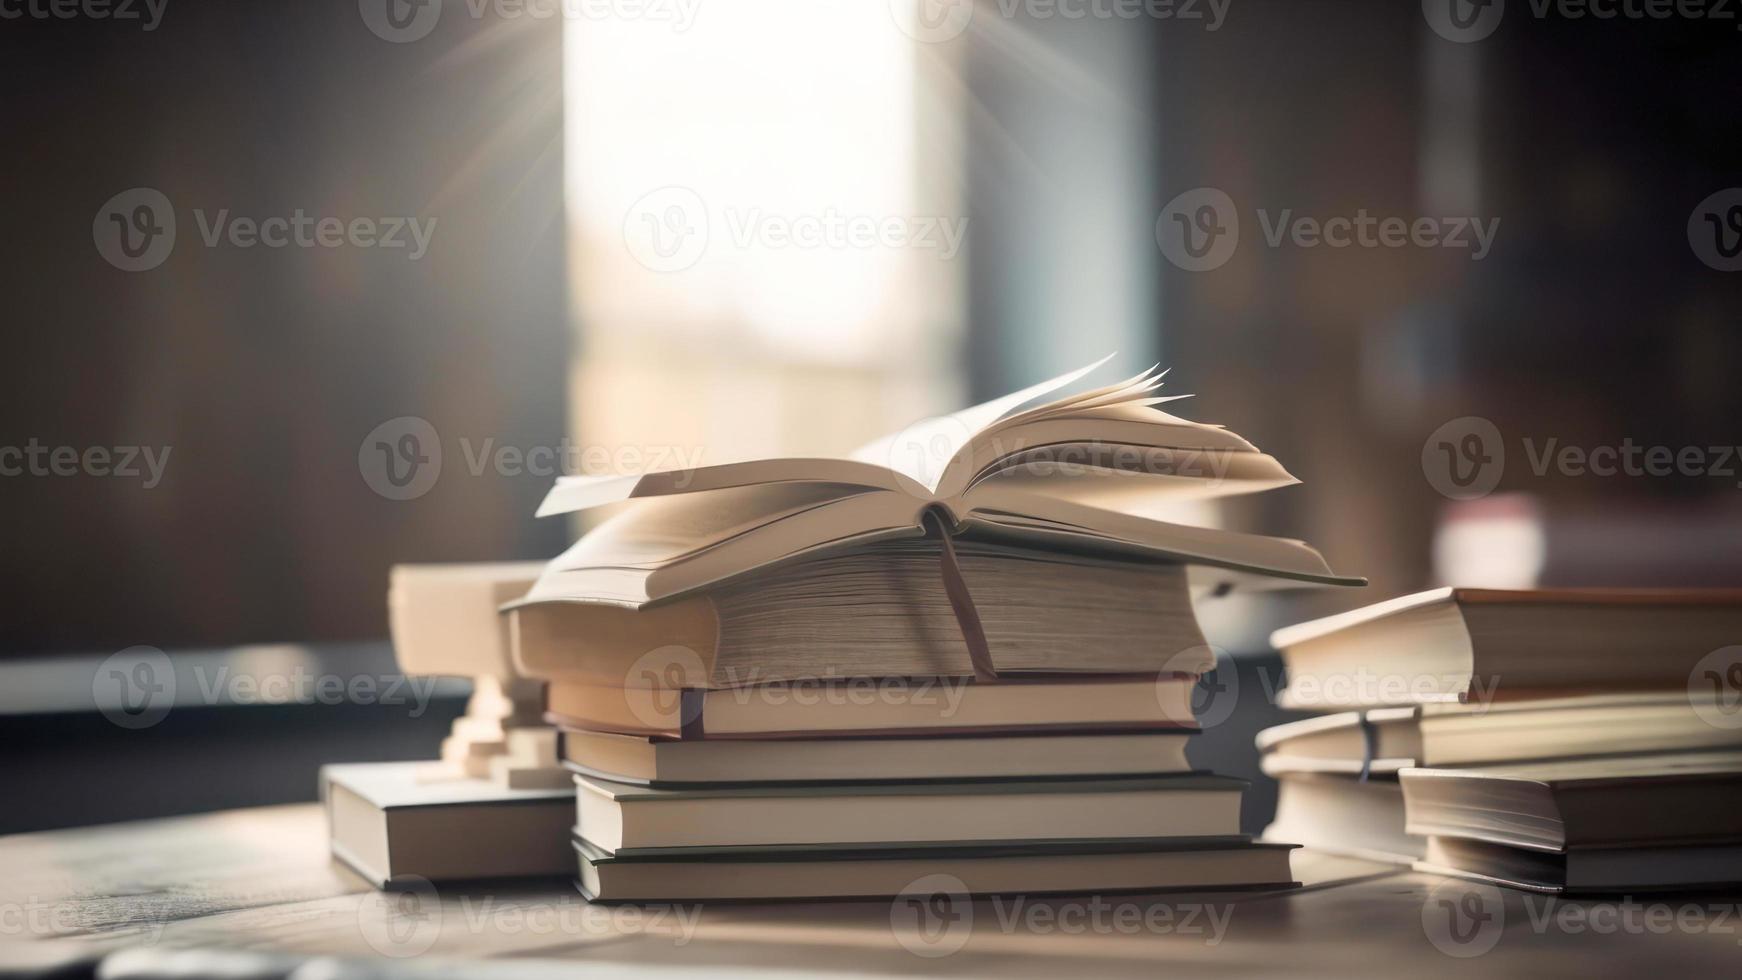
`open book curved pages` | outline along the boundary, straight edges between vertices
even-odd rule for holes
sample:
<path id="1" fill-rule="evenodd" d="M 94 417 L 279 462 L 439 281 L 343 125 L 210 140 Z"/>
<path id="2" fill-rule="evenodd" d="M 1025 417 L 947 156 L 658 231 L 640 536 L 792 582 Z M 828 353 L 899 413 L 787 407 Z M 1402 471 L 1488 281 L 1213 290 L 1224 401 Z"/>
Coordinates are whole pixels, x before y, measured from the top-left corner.
<path id="1" fill-rule="evenodd" d="M 1042 401 L 1105 364 L 1104 360 L 992 401 L 908 427 L 842 458 L 765 459 L 621 476 L 561 477 L 538 510 L 540 517 L 632 501 L 554 560 L 521 604 L 554 601 L 614 604 L 634 608 L 683 597 L 759 571 L 843 549 L 924 536 L 924 512 L 938 508 L 961 540 L 1121 560 L 1169 561 L 1187 565 L 1193 589 L 1219 592 L 1309 585 L 1362 585 L 1365 580 L 1335 575 L 1318 552 L 1300 541 L 1174 524 L 1157 518 L 1172 504 L 1283 487 L 1298 482 L 1275 460 L 1232 431 L 1160 412 L 1162 375 L 1153 370 L 1129 379 Z"/>

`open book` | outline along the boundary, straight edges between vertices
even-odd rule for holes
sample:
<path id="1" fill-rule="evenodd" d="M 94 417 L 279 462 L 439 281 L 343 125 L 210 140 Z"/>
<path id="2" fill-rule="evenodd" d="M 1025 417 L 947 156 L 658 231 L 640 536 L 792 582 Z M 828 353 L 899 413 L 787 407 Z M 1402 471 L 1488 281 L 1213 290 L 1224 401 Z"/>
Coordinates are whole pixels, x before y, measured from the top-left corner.
<path id="1" fill-rule="evenodd" d="M 843 458 L 766 459 L 622 476 L 563 476 L 539 508 L 540 517 L 631 501 L 552 562 L 521 604 L 556 601 L 610 604 L 636 608 L 700 592 L 745 575 L 829 552 L 926 535 L 928 524 L 963 540 L 1119 559 L 1187 564 L 1193 589 L 1269 588 L 1281 585 L 1361 585 L 1363 580 L 1336 576 L 1316 551 L 1299 541 L 1178 525 L 1158 519 L 1167 504 L 1270 489 L 1297 482 L 1278 462 L 1229 430 L 1160 412 L 1160 375 L 1154 372 L 1036 404 L 1105 364 L 1105 360 L 1002 398 L 912 426 Z"/>

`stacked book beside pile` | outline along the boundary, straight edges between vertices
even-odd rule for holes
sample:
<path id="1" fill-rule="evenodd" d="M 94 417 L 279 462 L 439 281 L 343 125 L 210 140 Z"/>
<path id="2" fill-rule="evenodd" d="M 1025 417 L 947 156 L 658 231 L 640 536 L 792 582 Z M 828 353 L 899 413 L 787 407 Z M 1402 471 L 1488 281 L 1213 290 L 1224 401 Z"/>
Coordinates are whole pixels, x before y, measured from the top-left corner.
<path id="1" fill-rule="evenodd" d="M 1272 639 L 1286 660 L 1289 679 L 1284 705 L 1327 713 L 1260 733 L 1264 770 L 1281 780 L 1277 816 L 1264 837 L 1541 890 L 1630 891 L 1728 884 L 1742 879 L 1742 706 L 1729 672 L 1742 673 L 1742 651 L 1731 645 L 1742 632 L 1742 595 L 1734 592 L 1440 589 L 1279 631 Z"/>
<path id="2" fill-rule="evenodd" d="M 556 757 L 556 730 L 543 720 L 543 685 L 518 673 L 510 660 L 507 626 L 499 611 L 501 604 L 526 594 L 543 563 L 473 563 L 397 566 L 392 571 L 387 605 L 396 658 L 406 676 L 461 677 L 474 685 L 465 711 L 442 742 L 439 760 L 327 765 L 321 771 L 322 797 L 327 806 L 334 854 L 377 885 L 414 877 L 435 881 L 564 873 L 571 860 L 563 841 L 572 816 L 572 782 Z"/>
<path id="3" fill-rule="evenodd" d="M 1163 522 L 1168 504 L 1294 483 L 1279 464 L 1230 431 L 1160 413 L 1151 375 L 1040 402 L 1083 371 L 877 442 L 849 459 L 764 460 L 624 478 L 564 478 L 549 494 L 544 515 L 619 503 L 622 507 L 547 566 L 525 597 L 506 605 L 517 671 L 546 685 L 547 719 L 562 728 L 560 757 L 574 775 L 573 869 L 585 894 L 605 900 L 775 899 L 889 896 L 939 874 L 961 893 L 1062 892 L 1288 886 L 1292 881 L 1286 846 L 1255 844 L 1240 835 L 1241 781 L 1194 771 L 1185 756 L 1193 684 L 1215 664 L 1193 614 L 1193 597 L 1290 586 L 1349 584 L 1303 543 Z"/>

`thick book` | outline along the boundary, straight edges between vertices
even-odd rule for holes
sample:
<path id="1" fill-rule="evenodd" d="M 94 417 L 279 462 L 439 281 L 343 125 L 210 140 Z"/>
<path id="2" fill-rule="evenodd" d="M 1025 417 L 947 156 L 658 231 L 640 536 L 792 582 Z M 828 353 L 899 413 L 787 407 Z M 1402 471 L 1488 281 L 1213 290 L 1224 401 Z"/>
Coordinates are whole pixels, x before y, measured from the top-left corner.
<path id="1" fill-rule="evenodd" d="M 970 657 L 940 571 L 938 541 L 900 540 L 875 543 L 809 557 L 695 595 L 635 611 L 591 602 L 549 602 L 513 607 L 509 615 L 517 664 L 530 676 L 609 683 L 718 688 L 800 678 L 867 676 L 944 676 L 973 674 Z M 995 665 L 1001 675 L 1029 672 L 1126 672 L 1209 669 L 1213 661 L 1194 614 L 1186 571 L 1179 565 L 1110 560 L 1077 554 L 963 541 L 955 549 Z"/>
<path id="2" fill-rule="evenodd" d="M 1198 728 L 1191 704 L 1196 676 L 1081 675 L 978 682 L 959 677 L 911 677 L 840 679 L 813 683 L 785 682 L 720 691 L 595 684 L 563 680 L 547 685 L 547 719 L 568 728 L 684 739 L 761 739 L 854 736 L 1044 732 L 1189 731 Z"/>
<path id="3" fill-rule="evenodd" d="M 1504 590 L 1440 588 L 1276 631 L 1271 638 L 1284 657 L 1289 679 L 1283 698 L 1286 707 L 1311 709 L 1372 707 L 1424 702 L 1475 701 L 1638 691 L 1688 691 L 1702 660 L 1742 637 L 1742 590 Z"/>
<path id="4" fill-rule="evenodd" d="M 561 734 L 560 753 L 564 763 L 580 773 L 619 782 L 666 786 L 691 784 L 1002 779 L 1161 774 L 1191 771 L 1184 751 L 1189 733 L 1068 734 L 926 737 L 889 737 L 756 740 L 679 740 L 568 729 Z"/>
<path id="5" fill-rule="evenodd" d="M 573 786 L 556 789 L 510 789 L 483 779 L 455 779 L 431 782 L 420 777 L 427 762 L 326 765 L 320 771 L 322 796 L 328 814 L 332 854 L 378 887 L 391 887 L 396 880 L 414 876 L 438 882 L 446 881 L 571 874 L 575 864 L 567 843 L 574 816 Z"/>
<path id="6" fill-rule="evenodd" d="M 1268 762 L 1278 759 L 1297 769 L 1316 765 L 1320 770 L 1350 773 L 1408 767 L 1458 766 L 1594 756 L 1721 750 L 1739 746 L 1736 732 L 1712 725 L 1687 694 L 1604 695 L 1482 704 L 1443 703 L 1329 714 L 1260 731 L 1256 742 Z"/>
<path id="7" fill-rule="evenodd" d="M 660 854 L 612 854 L 577 836 L 573 842 L 578 888 L 590 901 L 616 902 L 734 901 L 911 898 L 915 903 L 947 902 L 970 896 L 1295 888 L 1287 846 L 1250 843 L 1239 837 L 1191 841 L 1027 842 L 993 846 L 911 847 L 858 850 L 832 848 L 742 849 L 710 852 L 696 849 Z M 942 882 L 948 893 L 914 891 L 928 882 Z"/>
<path id="8" fill-rule="evenodd" d="M 1470 769 L 1402 769 L 1408 832 L 1416 835 L 1465 838 L 1531 850 L 1559 852 L 1574 850 L 1742 843 L 1742 752 L 1588 759 Z"/>
<path id="9" fill-rule="evenodd" d="M 1742 885 L 1742 843 L 1669 847 L 1650 846 L 1588 849 L 1554 852 L 1518 848 L 1477 840 L 1435 836 L 1428 838 L 1423 858 L 1413 864 L 1417 870 L 1545 893 L 1624 893 L 1682 891 Z"/>
<path id="10" fill-rule="evenodd" d="M 588 842 L 610 852 L 662 850 L 671 848 L 800 845 L 862 846 L 907 843 L 985 843 L 1002 841 L 1237 836 L 1244 780 L 1201 774 L 1174 776 L 825 786 L 761 784 L 703 788 L 662 788 L 620 783 L 589 776 L 576 776 L 576 824 Z"/>
<path id="11" fill-rule="evenodd" d="M 1100 365 L 1094 365 L 1012 395 L 912 427 L 840 459 L 763 459 L 632 475 L 561 477 L 538 511 L 543 516 L 615 504 L 626 505 L 549 564 L 527 597 L 513 604 L 522 617 L 541 605 L 570 603 L 620 607 L 624 614 L 709 591 L 812 557 L 907 541 L 939 560 L 945 534 L 979 557 L 981 547 L 1182 565 L 1190 588 L 1217 592 L 1290 586 L 1363 584 L 1332 572 L 1321 555 L 1302 542 L 1170 523 L 1163 518 L 1176 503 L 1296 483 L 1276 461 L 1227 429 L 1178 418 L 1155 409 L 1160 379 L 1150 374 L 1042 402 Z M 818 656 L 846 657 L 860 676 L 971 672 L 965 649 L 945 650 L 954 661 L 917 668 L 899 643 L 854 650 L 818 649 Z M 859 589 L 870 608 L 907 603 L 898 581 Z M 841 572 L 872 576 L 886 561 L 872 552 Z M 585 659 L 590 632 L 570 629 L 567 657 Z M 1105 665 L 1090 657 L 1063 670 L 1132 669 L 1119 658 Z M 527 663 L 538 662 L 531 625 L 520 625 Z M 849 644 L 875 637 L 861 623 L 847 623 Z M 637 631 L 635 626 L 606 626 L 603 614 L 586 620 L 591 630 Z M 994 588 L 963 568 L 969 590 Z M 722 616 L 703 607 L 689 612 L 703 621 Z M 1087 590 L 1062 574 L 1059 589 Z M 805 663 L 800 675 L 821 675 L 825 668 Z"/>
<path id="12" fill-rule="evenodd" d="M 1339 773 L 1314 772 L 1296 769 L 1270 773 L 1279 779 L 1276 815 L 1263 834 L 1263 840 L 1301 845 L 1321 851 L 1389 863 L 1409 864 L 1424 857 L 1424 839 L 1407 833 L 1403 795 L 1395 774 L 1361 778 Z"/>

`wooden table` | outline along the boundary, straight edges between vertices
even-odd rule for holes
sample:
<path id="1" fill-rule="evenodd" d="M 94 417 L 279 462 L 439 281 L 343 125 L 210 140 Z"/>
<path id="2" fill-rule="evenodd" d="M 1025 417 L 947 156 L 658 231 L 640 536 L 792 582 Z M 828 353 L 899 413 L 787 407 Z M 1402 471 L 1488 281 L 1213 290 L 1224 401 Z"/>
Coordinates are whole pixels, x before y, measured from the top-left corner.
<path id="1" fill-rule="evenodd" d="M 262 976 L 555 977 L 585 964 L 588 976 L 743 975 L 826 972 L 845 975 L 1086 976 L 1452 976 L 1735 977 L 1742 955 L 1737 894 L 1646 897 L 1639 902 L 1559 900 L 1470 886 L 1393 867 L 1299 851 L 1294 869 L 1307 887 L 1286 893 L 982 900 L 925 923 L 890 903 L 734 904 L 651 909 L 589 905 L 563 880 L 442 889 L 426 902 L 379 894 L 327 855 L 323 816 L 316 805 L 295 805 L 0 838 L 0 975 L 59 969 L 76 976 L 98 964 L 105 977 Z"/>

